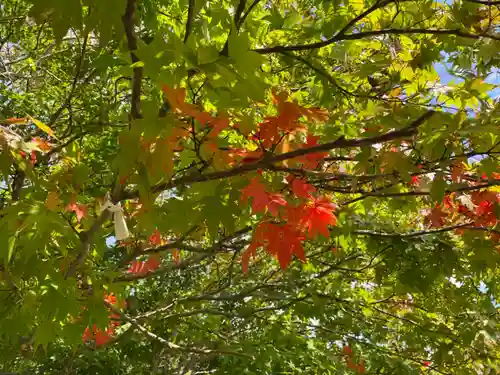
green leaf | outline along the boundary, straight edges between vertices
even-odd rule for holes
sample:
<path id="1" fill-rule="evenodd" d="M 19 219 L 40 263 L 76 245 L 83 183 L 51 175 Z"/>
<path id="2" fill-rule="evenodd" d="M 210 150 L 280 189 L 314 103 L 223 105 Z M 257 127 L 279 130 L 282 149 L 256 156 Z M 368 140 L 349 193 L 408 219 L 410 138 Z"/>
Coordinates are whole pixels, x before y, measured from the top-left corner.
<path id="1" fill-rule="evenodd" d="M 436 202 L 442 202 L 443 199 L 445 195 L 445 192 L 448 186 L 445 180 L 444 179 L 442 174 L 437 174 L 434 179 L 431 186 L 430 192 L 432 199 Z"/>
<path id="2" fill-rule="evenodd" d="M 246 33 L 242 33 L 238 34 L 233 32 L 228 36 L 229 57 L 230 57 L 236 60 L 240 59 L 248 50 L 248 36 Z"/>
<path id="3" fill-rule="evenodd" d="M 200 47 L 198 50 L 198 62 L 200 65 L 215 62 L 219 59 L 219 51 L 213 46 L 207 46 L 205 47 Z"/>

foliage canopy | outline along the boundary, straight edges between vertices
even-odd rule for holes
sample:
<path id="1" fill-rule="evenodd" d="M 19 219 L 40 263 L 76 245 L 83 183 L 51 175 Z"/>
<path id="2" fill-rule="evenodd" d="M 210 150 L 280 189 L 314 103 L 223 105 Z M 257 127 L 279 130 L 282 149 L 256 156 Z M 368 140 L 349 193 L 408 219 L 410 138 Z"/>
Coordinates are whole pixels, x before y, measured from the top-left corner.
<path id="1" fill-rule="evenodd" d="M 10 373 L 57 374 L 485 374 L 500 372 L 498 299 L 500 219 L 500 105 L 490 76 L 500 68 L 500 5 L 498 1 L 371 0 L 221 1 L 181 0 L 5 0 L 0 6 L 0 370 Z M 453 81 L 443 83 L 436 64 L 446 68 Z"/>

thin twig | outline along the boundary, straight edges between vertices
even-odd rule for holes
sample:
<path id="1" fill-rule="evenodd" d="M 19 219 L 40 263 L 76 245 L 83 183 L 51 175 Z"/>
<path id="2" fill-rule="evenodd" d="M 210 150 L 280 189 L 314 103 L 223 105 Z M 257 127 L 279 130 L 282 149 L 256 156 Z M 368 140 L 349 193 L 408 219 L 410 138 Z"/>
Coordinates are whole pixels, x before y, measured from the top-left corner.
<path id="1" fill-rule="evenodd" d="M 376 232 L 368 230 L 355 230 L 350 233 L 354 234 L 363 235 L 375 237 L 390 238 L 410 238 L 447 232 L 458 229 L 474 230 L 478 231 L 482 231 L 496 233 L 500 233 L 500 231 L 492 228 L 484 227 L 475 227 L 470 225 L 473 223 L 467 222 L 468 223 L 457 224 L 452 226 L 444 227 L 434 230 L 425 230 L 413 232 L 402 233 L 398 233 Z"/>
<path id="2" fill-rule="evenodd" d="M 140 324 L 137 320 L 122 312 L 113 305 L 106 301 L 103 303 L 115 314 L 119 315 L 122 320 L 128 322 L 138 330 L 144 334 L 149 338 L 162 344 L 166 346 L 170 349 L 178 351 L 200 354 L 215 354 L 236 356 L 248 358 L 253 359 L 251 355 L 244 353 L 228 350 L 203 349 L 199 348 L 187 347 L 178 345 L 159 336 L 150 331 Z"/>
<path id="3" fill-rule="evenodd" d="M 260 1 L 261 0 L 254 0 L 254 1 L 247 10 L 241 17 L 239 21 L 239 25 L 237 26 L 241 27 L 248 16 L 254 8 L 256 6 L 257 6 Z"/>

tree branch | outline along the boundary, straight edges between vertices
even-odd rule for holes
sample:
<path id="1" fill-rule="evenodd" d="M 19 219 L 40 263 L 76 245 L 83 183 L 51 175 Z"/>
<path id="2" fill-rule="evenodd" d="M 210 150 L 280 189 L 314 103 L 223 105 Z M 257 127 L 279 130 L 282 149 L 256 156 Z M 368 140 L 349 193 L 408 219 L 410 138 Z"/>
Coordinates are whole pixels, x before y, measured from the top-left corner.
<path id="1" fill-rule="evenodd" d="M 241 17 L 239 21 L 239 27 L 241 27 L 248 16 L 251 12 L 255 6 L 257 6 L 260 1 L 261 0 L 254 0 L 254 1 L 247 10 Z"/>
<path id="2" fill-rule="evenodd" d="M 351 204 L 369 197 L 392 198 L 414 196 L 428 196 L 432 194 L 428 191 L 410 191 L 408 192 L 371 192 L 363 193 L 363 195 L 343 203 L 343 205 Z M 500 180 L 493 180 L 487 183 L 469 186 L 461 187 L 454 189 L 449 189 L 445 190 L 445 194 L 456 192 L 463 192 L 479 190 L 481 189 L 500 185 Z M 336 188 L 326 186 L 322 186 L 321 189 L 329 191 L 333 191 L 338 192 L 338 190 L 332 190 Z"/>
<path id="3" fill-rule="evenodd" d="M 66 278 L 74 276 L 79 265 L 86 257 L 90 251 L 93 241 L 94 235 L 99 231 L 101 227 L 111 216 L 110 210 L 106 209 L 100 213 L 99 217 L 95 220 L 90 229 L 83 233 L 80 238 L 81 239 L 80 250 L 75 260 L 71 263 L 65 275 Z M 127 0 L 127 4 L 125 13 L 122 17 L 122 21 L 124 26 L 132 62 L 136 63 L 140 61 L 134 52 L 137 48 L 137 41 L 134 32 L 134 17 L 136 6 L 136 0 Z M 131 119 L 140 118 L 140 102 L 142 71 L 142 67 L 134 66 L 134 72 L 131 105 Z M 117 202 L 118 198 L 121 194 L 120 184 L 116 184 L 113 190 L 112 199 L 113 203 Z"/>
<path id="4" fill-rule="evenodd" d="M 122 20 L 124 27 L 131 58 L 133 64 L 137 64 L 140 60 L 133 51 L 137 51 L 137 42 L 134 30 L 134 19 L 136 7 L 136 0 L 127 0 L 127 4 L 125 13 L 122 17 Z M 141 117 L 140 112 L 140 106 L 141 84 L 143 72 L 143 68 L 139 66 L 135 66 L 133 69 L 134 74 L 133 79 L 131 106 L 131 118 L 136 119 Z"/>
<path id="5" fill-rule="evenodd" d="M 186 43 L 190 35 L 192 30 L 192 26 L 194 15 L 195 0 L 189 0 L 188 10 L 188 14 L 186 24 L 185 32 L 184 43 Z"/>
<path id="6" fill-rule="evenodd" d="M 185 352 L 200 354 L 213 354 L 228 355 L 244 357 L 252 359 L 254 358 L 248 354 L 227 350 L 203 349 L 181 346 L 167 340 L 155 334 L 147 329 L 143 326 L 135 319 L 122 312 L 113 305 L 104 300 L 104 304 L 115 314 L 119 315 L 121 319 L 129 323 L 138 330 L 147 336 L 148 338 L 158 342 L 168 347 L 169 349 L 178 351 Z"/>
<path id="7" fill-rule="evenodd" d="M 65 279 L 74 276 L 74 275 L 79 264 L 83 261 L 90 251 L 94 236 L 99 230 L 104 223 L 112 214 L 108 210 L 103 210 L 100 215 L 94 222 L 89 230 L 81 234 L 81 238 L 80 251 L 75 259 L 70 265 L 65 275 Z"/>
<path id="8" fill-rule="evenodd" d="M 319 179 L 311 182 L 316 183 L 324 182 L 326 178 L 328 181 L 335 180 L 355 180 L 359 181 L 372 180 L 382 178 L 393 177 L 397 176 L 397 173 L 374 174 L 360 175 L 355 175 L 344 173 L 335 173 L 310 170 L 299 168 L 286 167 L 280 166 L 271 165 L 265 168 L 274 171 L 287 172 L 291 174 L 310 177 L 315 177 Z M 428 174 L 430 172 L 417 172 L 419 173 L 409 174 L 412 176 L 420 175 L 424 174 Z"/>
<path id="9" fill-rule="evenodd" d="M 500 5 L 500 1 L 493 1 L 471 0 L 464 0 L 468 2 L 484 5 L 487 6 Z"/>
<path id="10" fill-rule="evenodd" d="M 344 35 L 350 29 L 358 22 L 373 12 L 391 3 L 395 2 L 395 0 L 384 0 L 380 1 L 380 0 L 373 5 L 369 8 L 363 12 L 361 13 L 350 21 L 333 37 L 335 38 L 339 38 Z M 406 1 L 413 1 L 411 0 L 399 0 L 399 2 Z"/>
<path id="11" fill-rule="evenodd" d="M 189 250 L 200 254 L 191 257 L 179 263 L 172 263 L 166 266 L 144 275 L 132 274 L 125 274 L 118 277 L 113 282 L 124 282 L 137 280 L 151 277 L 162 274 L 175 269 L 185 269 L 194 264 L 199 263 L 215 253 L 217 251 L 226 243 L 235 239 L 242 235 L 246 234 L 252 230 L 252 226 L 247 226 L 237 231 L 231 235 L 223 238 L 212 246 L 206 249 L 197 248 L 189 246 Z M 154 253 L 178 247 L 171 244 L 167 244 L 156 248 L 150 248 L 143 251 L 142 253 Z"/>
<path id="12" fill-rule="evenodd" d="M 51 126 L 58 120 L 64 110 L 70 106 L 71 102 L 76 91 L 78 80 L 80 77 L 84 59 L 88 43 L 89 36 L 89 32 L 86 32 L 83 39 L 82 48 L 80 55 L 78 59 L 76 70 L 73 80 L 71 88 L 67 98 L 57 111 L 52 115 L 48 125 Z"/>
<path id="13" fill-rule="evenodd" d="M 369 146 L 375 144 L 413 136 L 416 132 L 417 127 L 434 115 L 435 111 L 428 111 L 414 121 L 408 126 L 402 129 L 388 132 L 378 136 L 364 138 L 350 139 L 349 140 L 342 137 L 332 142 L 327 143 L 308 148 L 304 148 L 281 154 L 265 158 L 254 163 L 242 165 L 225 171 L 220 171 L 204 174 L 194 174 L 179 178 L 166 183 L 159 184 L 152 187 L 152 192 L 159 192 L 179 186 L 197 182 L 203 182 L 221 179 L 243 174 L 262 168 L 266 168 L 271 164 L 314 153 L 327 151 L 335 149 Z M 123 192 L 120 200 L 136 198 L 140 195 L 137 189 L 133 191 Z"/>
<path id="14" fill-rule="evenodd" d="M 246 5 L 246 0 L 239 0 L 238 6 L 235 12 L 234 20 L 236 29 L 238 32 L 241 24 L 241 21 L 240 21 Z"/>
<path id="15" fill-rule="evenodd" d="M 434 230 L 425 230 L 413 232 L 403 233 L 395 233 L 377 232 L 366 230 L 355 230 L 350 233 L 361 235 L 365 235 L 368 236 L 386 238 L 410 238 L 433 234 L 448 232 L 453 230 L 460 229 L 483 231 L 496 233 L 500 233 L 500 230 L 496 230 L 492 228 L 484 227 L 477 227 L 471 226 L 471 221 L 466 223 L 458 224 L 451 226 L 441 228 Z"/>
<path id="16" fill-rule="evenodd" d="M 240 19 L 243 12 L 246 4 L 246 0 L 239 0 L 239 2 L 236 11 L 235 9 L 234 21 L 235 29 L 236 33 L 238 33 L 240 28 Z M 229 49 L 229 37 L 232 33 L 234 29 L 231 29 L 224 45 L 220 53 L 220 54 L 224 56 L 228 56 L 229 54 L 228 47 Z"/>
<path id="17" fill-rule="evenodd" d="M 394 28 L 392 29 L 386 29 L 361 32 L 353 34 L 339 35 L 338 34 L 331 38 L 324 41 L 307 44 L 303 44 L 286 46 L 277 46 L 255 49 L 253 51 L 261 54 L 276 53 L 280 53 L 290 51 L 301 51 L 322 48 L 334 43 L 347 40 L 358 40 L 367 37 L 383 35 L 404 35 L 419 34 L 442 35 L 452 35 L 472 39 L 487 38 L 500 41 L 500 36 L 491 34 L 474 34 L 458 29 L 427 29 L 423 28 L 405 29 Z"/>

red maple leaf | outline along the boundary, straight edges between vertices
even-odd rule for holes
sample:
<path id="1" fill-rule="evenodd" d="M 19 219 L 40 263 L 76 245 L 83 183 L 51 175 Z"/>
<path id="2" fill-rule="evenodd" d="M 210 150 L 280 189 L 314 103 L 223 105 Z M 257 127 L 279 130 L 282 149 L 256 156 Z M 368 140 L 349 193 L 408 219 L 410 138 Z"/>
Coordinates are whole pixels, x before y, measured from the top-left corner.
<path id="1" fill-rule="evenodd" d="M 279 212 L 279 208 L 282 207 L 286 206 L 288 204 L 281 194 L 273 193 L 266 193 L 268 198 L 267 208 L 270 213 L 274 216 L 277 216 Z"/>
<path id="2" fill-rule="evenodd" d="M 324 110 L 316 108 L 306 108 L 301 106 L 294 102 L 288 100 L 288 95 L 284 92 L 278 93 L 273 90 L 273 103 L 277 106 L 278 116 L 270 116 L 265 118 L 263 122 L 259 124 L 258 138 L 265 148 L 269 148 L 273 145 L 276 145 L 281 139 L 281 134 L 292 134 L 298 131 L 302 131 L 307 128 L 297 120 L 304 116 L 310 120 L 317 121 L 324 121 L 328 119 L 328 113 Z"/>
<path id="3" fill-rule="evenodd" d="M 145 275 L 159 268 L 162 259 L 158 256 L 150 256 L 146 261 L 142 261 L 136 260 L 132 261 L 130 266 L 127 272 L 141 276 Z"/>
<path id="4" fill-rule="evenodd" d="M 364 361 L 365 360 L 361 359 L 356 368 L 358 374 L 363 374 L 365 371 L 365 366 Z"/>
<path id="5" fill-rule="evenodd" d="M 354 361 L 352 357 L 348 357 L 347 360 L 347 364 L 348 368 L 355 370 L 357 369 L 357 365 Z"/>
<path id="6" fill-rule="evenodd" d="M 311 193 L 316 191 L 316 188 L 314 186 L 310 185 L 303 179 L 297 178 L 291 175 L 290 174 L 287 178 L 287 182 L 291 183 L 291 188 L 293 192 L 297 197 L 302 198 L 308 199 L 311 197 Z"/>
<path id="7" fill-rule="evenodd" d="M 440 205 L 436 204 L 425 217 L 424 221 L 429 224 L 430 224 L 430 227 L 439 227 L 443 225 L 444 225 L 444 218 L 446 218 L 447 214 L 443 212 Z"/>
<path id="8" fill-rule="evenodd" d="M 199 109 L 196 105 L 190 104 L 185 102 L 186 96 L 186 88 L 171 88 L 167 85 L 162 86 L 162 90 L 171 107 L 173 112 L 182 113 L 186 115 L 190 116 L 195 119 L 203 126 L 210 122 L 213 118 L 210 114 L 206 112 Z"/>
<path id="9" fill-rule="evenodd" d="M 415 176 L 411 176 L 411 182 L 410 184 L 414 186 L 418 186 L 420 184 L 420 180 L 419 176 L 413 175 Z"/>
<path id="10" fill-rule="evenodd" d="M 276 118 L 282 129 L 290 131 L 296 127 L 296 121 L 300 118 L 301 114 L 300 107 L 295 103 L 288 101 L 288 95 L 284 92 L 278 93 L 274 90 L 272 90 L 273 103 L 277 106 L 279 116 Z"/>
<path id="11" fill-rule="evenodd" d="M 479 216 L 488 215 L 491 213 L 492 213 L 494 205 L 493 204 L 491 201 L 481 201 L 477 207 L 476 210 L 476 215 Z"/>
<path id="12" fill-rule="evenodd" d="M 268 196 L 265 187 L 259 180 L 258 175 L 250 180 L 250 184 L 244 188 L 240 190 L 241 194 L 241 199 L 243 202 L 247 202 L 249 198 L 252 198 L 252 212 L 256 213 L 265 211 L 268 201 Z"/>
<path id="13" fill-rule="evenodd" d="M 331 202 L 327 197 L 321 197 L 317 199 L 312 199 L 310 203 L 306 205 L 302 205 L 299 209 L 303 212 L 298 211 L 294 213 L 296 221 L 297 215 L 301 215 L 297 223 L 299 227 L 306 231 L 309 238 L 313 238 L 320 234 L 327 238 L 329 237 L 328 225 L 336 226 L 336 217 L 333 212 L 336 210 L 337 206 Z"/>
<path id="14" fill-rule="evenodd" d="M 327 111 L 323 109 L 319 108 L 306 108 L 302 107 L 302 109 L 301 113 L 310 120 L 318 122 L 324 122 L 328 120 L 329 119 L 329 115 Z"/>
<path id="15" fill-rule="evenodd" d="M 346 344 L 343 348 L 343 350 L 344 354 L 349 355 L 353 354 L 352 353 L 352 349 L 347 345 Z"/>
<path id="16" fill-rule="evenodd" d="M 144 262 L 136 260 L 135 260 L 133 261 L 132 261 L 130 266 L 128 270 L 126 271 L 129 273 L 136 274 L 140 274 L 141 268 Z"/>
<path id="17" fill-rule="evenodd" d="M 153 256 L 149 256 L 146 262 L 147 272 L 150 272 L 158 269 L 161 263 L 161 259 L 160 256 L 156 255 L 151 255 Z"/>
<path id="18" fill-rule="evenodd" d="M 442 203 L 445 208 L 450 211 L 454 211 L 456 209 L 452 198 L 450 195 L 446 195 L 443 199 L 443 201 Z"/>
<path id="19" fill-rule="evenodd" d="M 287 224 L 279 225 L 274 224 L 272 227 L 268 228 L 267 241 L 266 251 L 277 258 L 282 269 L 285 270 L 291 261 L 293 256 L 294 255 L 304 262 L 306 261 L 305 253 L 301 241 L 305 239 L 295 228 Z"/>
<path id="20" fill-rule="evenodd" d="M 33 167 L 36 164 L 37 160 L 37 155 L 35 150 L 32 150 L 30 154 L 30 160 Z"/>
<path id="21" fill-rule="evenodd" d="M 240 190 L 241 194 L 241 199 L 243 202 L 247 202 L 249 198 L 252 198 L 252 213 L 262 213 L 266 211 L 266 208 L 272 215 L 276 216 L 278 214 L 278 210 L 280 206 L 286 206 L 287 202 L 286 201 L 281 194 L 271 193 L 266 192 L 265 187 L 259 180 L 259 175 L 250 180 L 250 184 L 244 188 Z"/>
<path id="22" fill-rule="evenodd" d="M 95 333 L 95 343 L 97 347 L 103 346 L 104 345 L 111 341 L 114 330 L 111 326 L 104 331 L 100 329 L 98 329 Z"/>
<path id="23" fill-rule="evenodd" d="M 153 245 L 161 245 L 162 240 L 161 239 L 161 234 L 159 230 L 157 229 L 155 229 L 155 230 L 151 236 L 149 238 L 149 242 Z"/>
<path id="24" fill-rule="evenodd" d="M 262 123 L 258 124 L 259 130 L 257 134 L 256 133 L 257 138 L 260 142 L 264 148 L 270 148 L 274 145 L 277 144 L 281 137 L 279 131 L 279 127 L 280 125 L 278 117 L 266 117 Z"/>
<path id="25" fill-rule="evenodd" d="M 76 202 L 72 202 L 67 205 L 66 210 L 66 211 L 71 212 L 75 212 L 78 221 L 80 222 L 82 218 L 86 218 L 88 215 L 88 209 L 87 205 L 81 204 L 77 204 Z"/>
<path id="26" fill-rule="evenodd" d="M 106 344 L 111 340 L 114 333 L 114 327 L 109 327 L 104 331 L 96 326 L 96 324 L 94 324 L 91 329 L 88 327 L 85 329 L 82 338 L 84 342 L 92 340 L 95 340 L 95 345 L 98 347 L 102 346 Z"/>
<path id="27" fill-rule="evenodd" d="M 495 204 L 499 202 L 500 195 L 494 192 L 488 191 L 482 191 L 480 192 L 476 191 L 471 194 L 471 198 L 473 203 L 476 207 L 475 212 L 473 212 L 473 218 L 475 221 L 475 225 L 480 226 L 495 226 L 498 220 L 495 213 Z"/>
<path id="28" fill-rule="evenodd" d="M 282 269 L 286 270 L 294 255 L 304 262 L 306 261 L 304 250 L 301 242 L 305 239 L 296 228 L 287 224 L 278 224 L 261 222 L 255 231 L 251 243 L 242 256 L 242 261 L 243 271 L 247 273 L 249 259 L 256 255 L 256 250 L 261 247 L 265 249 L 270 254 L 277 258 Z"/>
<path id="29" fill-rule="evenodd" d="M 92 332 L 89 327 L 86 327 L 82 336 L 82 339 L 84 342 L 89 341 L 93 338 L 93 336 Z"/>

